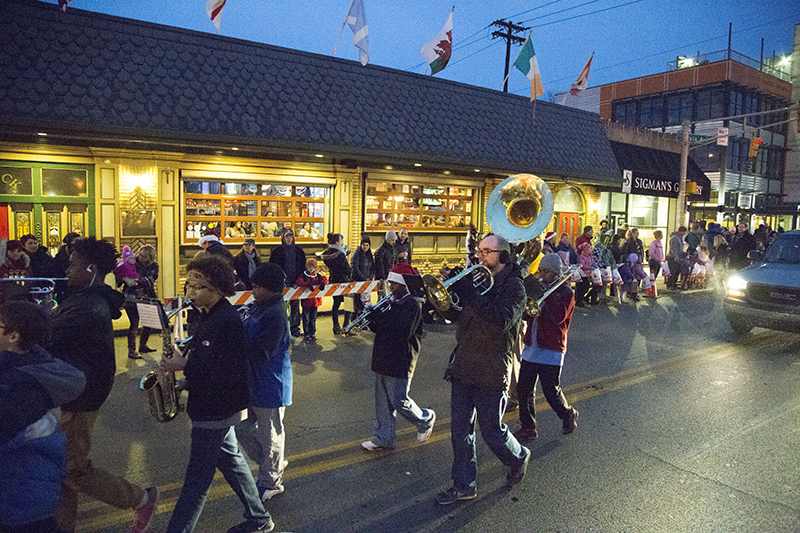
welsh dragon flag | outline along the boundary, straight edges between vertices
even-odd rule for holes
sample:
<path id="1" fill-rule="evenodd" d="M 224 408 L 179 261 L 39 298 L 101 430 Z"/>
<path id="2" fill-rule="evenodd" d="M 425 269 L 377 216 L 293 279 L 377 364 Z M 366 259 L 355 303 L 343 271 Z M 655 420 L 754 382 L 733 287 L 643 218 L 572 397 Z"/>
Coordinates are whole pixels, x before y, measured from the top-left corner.
<path id="1" fill-rule="evenodd" d="M 421 53 L 430 67 L 432 75 L 444 69 L 450 60 L 452 49 L 452 8 L 449 16 L 443 28 L 434 39 L 423 46 Z"/>

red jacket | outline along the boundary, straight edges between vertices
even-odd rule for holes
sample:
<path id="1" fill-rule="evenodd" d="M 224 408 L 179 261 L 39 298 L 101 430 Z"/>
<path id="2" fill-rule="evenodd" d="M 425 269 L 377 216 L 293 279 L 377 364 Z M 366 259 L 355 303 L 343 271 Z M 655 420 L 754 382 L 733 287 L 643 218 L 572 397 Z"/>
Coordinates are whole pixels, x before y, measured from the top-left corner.
<path id="1" fill-rule="evenodd" d="M 317 273 L 312 277 L 305 271 L 297 278 L 296 285 L 304 289 L 308 288 L 312 288 L 319 286 L 324 286 L 328 284 L 328 280 L 324 275 Z M 300 302 L 303 309 L 309 309 L 321 306 L 322 304 L 322 298 L 309 298 L 305 299 L 301 299 Z"/>
<path id="2" fill-rule="evenodd" d="M 568 283 L 564 283 L 546 298 L 542 305 L 541 310 L 537 318 L 537 343 L 540 348 L 564 353 L 567 346 L 567 336 L 575 306 L 574 294 Z M 531 345 L 532 319 L 527 319 L 528 325 L 523 341 L 527 345 Z"/>

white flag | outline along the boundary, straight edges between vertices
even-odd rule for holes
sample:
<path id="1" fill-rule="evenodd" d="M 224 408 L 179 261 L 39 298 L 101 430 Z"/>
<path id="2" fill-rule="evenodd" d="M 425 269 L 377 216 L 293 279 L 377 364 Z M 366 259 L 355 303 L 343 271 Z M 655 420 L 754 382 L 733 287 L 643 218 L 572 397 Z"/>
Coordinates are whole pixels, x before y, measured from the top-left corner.
<path id="1" fill-rule="evenodd" d="M 368 30 L 364 7 L 363 0 L 353 0 L 347 15 L 346 22 L 354 33 L 353 40 L 353 44 L 359 49 L 360 63 L 364 66 L 368 63 L 369 51 L 369 47 Z"/>
<path id="2" fill-rule="evenodd" d="M 574 83 L 573 83 L 569 92 L 570 95 L 576 95 L 587 87 L 588 83 L 588 77 L 591 64 L 593 57 L 594 51 L 588 61 L 580 73 L 578 77 Z"/>
<path id="3" fill-rule="evenodd" d="M 227 0 L 209 0 L 206 6 L 206 10 L 217 30 L 217 34 L 219 34 L 220 28 L 222 10 Z"/>
<path id="4" fill-rule="evenodd" d="M 445 68 L 451 57 L 452 49 L 452 29 L 453 25 L 452 14 L 452 8 L 449 16 L 443 28 L 434 39 L 423 46 L 421 53 L 431 69 L 431 76 Z"/>

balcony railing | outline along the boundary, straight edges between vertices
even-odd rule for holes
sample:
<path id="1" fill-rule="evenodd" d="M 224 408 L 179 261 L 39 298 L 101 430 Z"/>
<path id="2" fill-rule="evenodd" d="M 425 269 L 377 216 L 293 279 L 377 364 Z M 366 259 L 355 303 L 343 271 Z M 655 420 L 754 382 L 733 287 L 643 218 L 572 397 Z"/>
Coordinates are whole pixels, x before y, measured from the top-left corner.
<path id="1" fill-rule="evenodd" d="M 704 54 L 699 54 L 689 57 L 679 57 L 675 60 L 668 62 L 668 66 L 669 70 L 676 70 L 724 60 L 732 60 L 761 71 L 767 74 L 785 81 L 791 82 L 789 73 L 777 68 L 729 49 Z"/>

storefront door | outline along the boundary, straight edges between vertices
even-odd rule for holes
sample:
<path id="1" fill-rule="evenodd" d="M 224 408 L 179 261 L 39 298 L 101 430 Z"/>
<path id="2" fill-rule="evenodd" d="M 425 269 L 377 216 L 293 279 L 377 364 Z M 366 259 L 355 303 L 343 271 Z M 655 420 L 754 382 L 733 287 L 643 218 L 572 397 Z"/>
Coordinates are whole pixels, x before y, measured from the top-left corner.
<path id="1" fill-rule="evenodd" d="M 579 213 L 558 213 L 558 222 L 557 226 L 559 235 L 566 232 L 570 237 L 570 242 L 574 244 L 575 240 L 579 234 L 578 226 L 579 224 Z"/>

